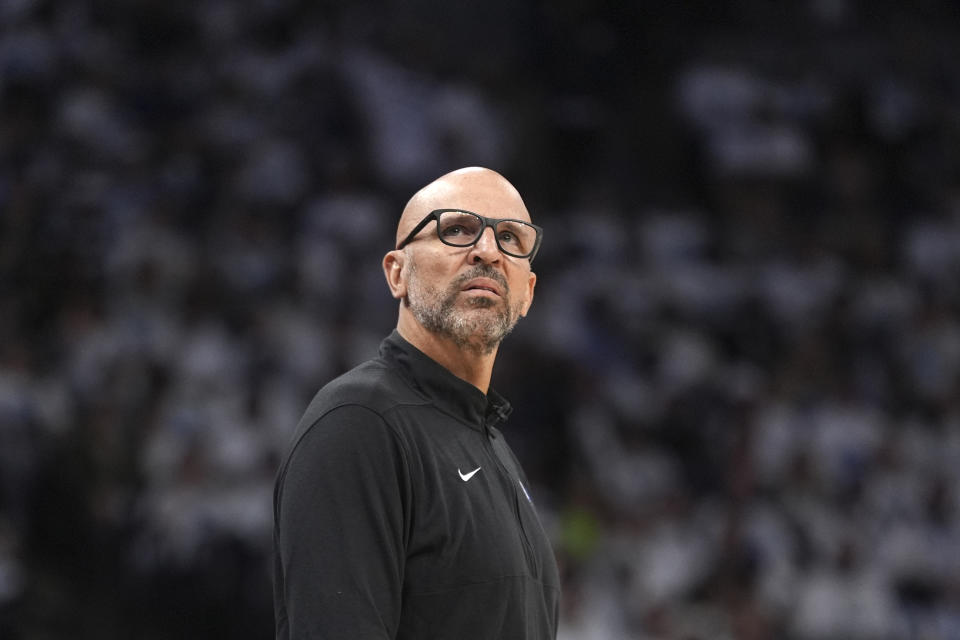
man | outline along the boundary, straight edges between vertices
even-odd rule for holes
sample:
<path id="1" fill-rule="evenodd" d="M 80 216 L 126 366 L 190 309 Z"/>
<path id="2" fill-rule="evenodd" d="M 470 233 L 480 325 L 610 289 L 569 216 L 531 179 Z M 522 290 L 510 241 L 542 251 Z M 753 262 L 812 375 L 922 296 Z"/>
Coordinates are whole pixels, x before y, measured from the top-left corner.
<path id="1" fill-rule="evenodd" d="M 382 342 L 379 355 L 323 387 L 311 403 L 295 432 L 292 450 L 280 470 L 275 493 L 275 607 L 278 638 L 320 638 L 332 640 L 538 640 L 555 638 L 560 586 L 554 556 L 530 500 L 525 477 L 497 427 L 511 412 L 507 401 L 488 386 L 500 343 L 531 305 L 537 276 L 530 269 L 542 237 L 515 188 L 501 175 L 483 168 L 467 168 L 445 175 L 413 195 L 398 224 L 396 249 L 387 253 L 382 265 L 392 295 L 400 301 L 397 329 Z"/>

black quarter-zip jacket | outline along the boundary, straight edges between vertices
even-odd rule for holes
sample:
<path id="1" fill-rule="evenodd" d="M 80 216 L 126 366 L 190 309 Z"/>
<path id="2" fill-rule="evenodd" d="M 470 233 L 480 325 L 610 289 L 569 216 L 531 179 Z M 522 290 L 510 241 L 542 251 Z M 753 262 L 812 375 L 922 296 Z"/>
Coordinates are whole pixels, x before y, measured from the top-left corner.
<path id="1" fill-rule="evenodd" d="M 491 389 L 486 395 L 420 352 L 394 331 L 381 345 L 379 357 L 361 365 L 326 385 L 313 399 L 295 432 L 292 448 L 279 471 L 275 492 L 275 605 L 277 638 L 352 640 L 554 640 L 559 606 L 559 578 L 553 553 L 529 496 L 525 475 L 497 427 L 511 412 L 508 401 Z"/>

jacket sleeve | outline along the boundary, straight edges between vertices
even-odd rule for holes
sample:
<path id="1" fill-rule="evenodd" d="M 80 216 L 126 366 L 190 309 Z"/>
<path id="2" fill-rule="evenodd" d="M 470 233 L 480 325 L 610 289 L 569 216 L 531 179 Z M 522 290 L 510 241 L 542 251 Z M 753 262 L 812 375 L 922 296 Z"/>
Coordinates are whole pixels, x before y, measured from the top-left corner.
<path id="1" fill-rule="evenodd" d="M 351 405 L 334 409 L 321 418 L 299 440 L 278 479 L 275 496 L 276 585 L 278 638 L 340 640 L 385 640 L 394 638 L 399 622 L 408 516 L 409 485 L 405 459 L 395 431 L 377 414 L 361 406 Z"/>

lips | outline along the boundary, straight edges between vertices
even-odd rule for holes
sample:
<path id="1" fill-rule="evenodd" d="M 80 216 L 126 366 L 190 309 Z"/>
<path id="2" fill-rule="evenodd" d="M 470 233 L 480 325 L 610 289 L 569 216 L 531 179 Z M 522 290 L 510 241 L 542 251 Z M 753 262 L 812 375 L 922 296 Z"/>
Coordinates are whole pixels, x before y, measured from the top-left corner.
<path id="1" fill-rule="evenodd" d="M 499 284 L 494 280 L 486 278 L 475 278 L 470 280 L 463 286 L 462 291 L 487 291 L 502 297 L 502 290 Z"/>

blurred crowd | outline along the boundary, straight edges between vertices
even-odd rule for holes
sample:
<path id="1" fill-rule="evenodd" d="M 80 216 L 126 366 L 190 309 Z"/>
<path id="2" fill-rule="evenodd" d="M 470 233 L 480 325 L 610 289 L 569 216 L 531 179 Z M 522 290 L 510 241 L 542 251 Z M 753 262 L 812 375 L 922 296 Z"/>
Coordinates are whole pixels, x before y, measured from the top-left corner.
<path id="1" fill-rule="evenodd" d="M 545 232 L 534 309 L 506 341 L 493 383 L 516 407 L 505 432 L 534 483 L 534 498 L 559 556 L 565 585 L 560 640 L 960 639 L 960 12 L 949 2 L 810 0 L 785 7 L 757 0 L 644 8 L 579 2 L 385 7 L 362 1 L 339 7 L 297 1 L 1 0 L 0 5 L 0 638 L 268 638 L 271 634 L 272 481 L 288 437 L 311 396 L 327 380 L 372 355 L 397 318 L 379 266 L 407 197 L 428 180 L 463 165 L 498 168 L 517 185 Z"/>

